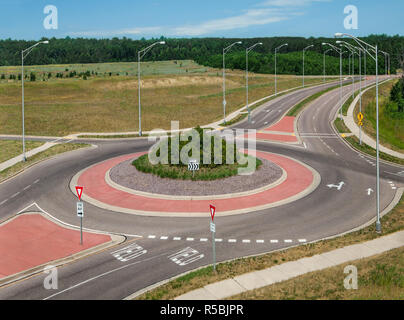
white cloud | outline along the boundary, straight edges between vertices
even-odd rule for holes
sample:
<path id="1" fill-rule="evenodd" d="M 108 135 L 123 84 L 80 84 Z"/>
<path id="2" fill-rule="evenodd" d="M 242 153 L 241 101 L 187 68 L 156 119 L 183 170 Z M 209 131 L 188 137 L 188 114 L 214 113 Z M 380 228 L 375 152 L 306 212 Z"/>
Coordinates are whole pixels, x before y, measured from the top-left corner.
<path id="1" fill-rule="evenodd" d="M 142 27 L 123 29 L 112 31 L 88 31 L 71 33 L 72 36 L 86 36 L 104 37 L 130 35 L 140 35 L 144 36 L 148 35 L 181 36 L 200 36 L 214 34 L 220 31 L 226 31 L 238 29 L 244 29 L 253 26 L 265 25 L 290 19 L 295 16 L 304 14 L 301 12 L 294 11 L 296 8 L 308 5 L 314 2 L 329 2 L 333 0 L 268 0 L 259 4 L 253 9 L 246 10 L 239 15 L 219 19 L 211 20 L 191 25 L 175 26 L 170 27 L 166 26 Z"/>

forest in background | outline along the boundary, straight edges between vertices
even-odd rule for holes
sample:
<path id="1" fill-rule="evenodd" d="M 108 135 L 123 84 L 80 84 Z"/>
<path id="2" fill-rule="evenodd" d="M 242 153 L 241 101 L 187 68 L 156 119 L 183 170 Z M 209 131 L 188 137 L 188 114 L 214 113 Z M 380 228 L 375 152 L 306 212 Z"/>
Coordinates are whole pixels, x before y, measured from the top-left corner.
<path id="1" fill-rule="evenodd" d="M 235 46 L 226 56 L 226 67 L 232 69 L 246 69 L 245 48 L 261 41 L 263 46 L 257 46 L 249 55 L 249 70 L 260 73 L 274 73 L 274 49 L 284 43 L 288 43 L 288 46 L 281 49 L 278 55 L 277 72 L 281 74 L 302 74 L 302 49 L 313 43 L 314 47 L 305 52 L 305 75 L 316 75 L 323 74 L 323 51 L 330 47 L 321 45 L 323 41 L 335 44 L 336 38 L 273 37 L 269 38 L 252 38 L 244 39 L 232 38 L 205 38 L 175 39 L 167 38 L 134 40 L 127 38 L 97 39 L 71 38 L 67 37 L 62 39 L 40 39 L 50 41 L 50 43 L 32 51 L 31 55 L 23 62 L 27 65 L 117 62 L 137 62 L 137 52 L 156 41 L 166 40 L 166 45 L 160 45 L 153 48 L 141 61 L 185 60 L 189 59 L 205 66 L 222 68 L 222 49 L 235 41 L 243 41 L 242 45 Z M 404 36 L 371 35 L 360 39 L 369 43 L 378 45 L 380 49 L 391 54 L 391 70 L 394 74 L 397 69 L 403 69 L 404 63 Z M 0 66 L 21 65 L 21 51 L 36 43 L 35 41 L 5 39 L 0 41 Z M 327 74 L 339 75 L 339 55 L 333 51 L 327 53 Z M 375 64 L 369 56 L 367 62 L 367 74 L 375 73 Z M 379 55 L 379 74 L 385 74 L 385 60 L 383 55 Z M 344 72 L 348 73 L 348 55 L 344 54 Z M 355 60 L 355 69 L 358 74 L 358 56 Z M 353 44 L 352 40 L 345 38 L 344 40 Z"/>

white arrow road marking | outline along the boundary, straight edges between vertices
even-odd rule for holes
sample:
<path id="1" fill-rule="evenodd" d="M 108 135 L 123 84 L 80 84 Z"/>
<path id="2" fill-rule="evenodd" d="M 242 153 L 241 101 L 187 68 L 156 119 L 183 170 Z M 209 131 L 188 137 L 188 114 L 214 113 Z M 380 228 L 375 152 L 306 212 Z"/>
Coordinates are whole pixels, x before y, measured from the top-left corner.
<path id="1" fill-rule="evenodd" d="M 140 246 L 136 244 L 133 244 L 118 250 L 111 253 L 116 259 L 122 262 L 126 262 L 136 258 L 143 255 L 147 253 L 147 250 L 145 250 Z"/>
<path id="2" fill-rule="evenodd" d="M 341 190 L 343 185 L 345 185 L 345 184 L 344 182 L 340 182 L 340 184 L 338 185 L 330 184 L 326 186 L 330 188 L 335 188 L 339 191 Z"/>
<path id="3" fill-rule="evenodd" d="M 369 197 L 373 191 L 374 193 L 374 190 L 370 188 L 368 189 L 367 190 L 367 191 Z"/>
<path id="4" fill-rule="evenodd" d="M 204 254 L 200 254 L 197 250 L 188 247 L 180 251 L 169 256 L 168 257 L 171 261 L 179 265 L 180 266 L 184 266 L 188 264 L 192 263 L 203 258 L 204 258 Z"/>

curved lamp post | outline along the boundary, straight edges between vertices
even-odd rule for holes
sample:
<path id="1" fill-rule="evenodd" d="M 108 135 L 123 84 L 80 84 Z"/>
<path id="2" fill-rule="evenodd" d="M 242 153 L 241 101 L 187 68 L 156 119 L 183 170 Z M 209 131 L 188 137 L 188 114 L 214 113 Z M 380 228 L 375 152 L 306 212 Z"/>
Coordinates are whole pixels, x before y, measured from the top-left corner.
<path id="1" fill-rule="evenodd" d="M 376 220 L 377 218 L 376 225 L 376 232 L 381 233 L 382 229 L 381 230 L 380 213 L 380 166 L 379 143 L 379 92 L 378 69 L 378 45 L 373 46 L 360 39 L 353 36 L 349 34 L 343 33 L 335 33 L 335 38 L 341 38 L 345 36 L 352 38 L 361 48 L 365 52 L 371 56 L 371 58 L 375 60 L 376 66 L 376 134 L 377 138 L 376 145 L 376 150 L 377 156 L 376 154 L 377 164 L 376 166 L 377 170 L 376 176 L 377 181 L 376 186 L 377 191 L 376 204 L 377 215 Z"/>
<path id="2" fill-rule="evenodd" d="M 26 156 L 25 139 L 25 108 L 24 87 L 24 59 L 31 53 L 34 48 L 41 44 L 47 44 L 50 42 L 46 40 L 47 41 L 43 41 L 39 42 L 32 46 L 26 49 L 21 51 L 22 67 L 22 73 L 21 77 L 22 83 L 22 130 L 23 150 L 23 163 L 27 160 Z"/>
<path id="3" fill-rule="evenodd" d="M 332 44 L 328 43 L 322 43 L 323 46 L 326 45 L 330 46 L 333 49 L 338 53 L 339 53 L 340 57 L 340 116 L 342 120 L 342 57 L 343 51 L 342 49 L 337 47 Z"/>
<path id="4" fill-rule="evenodd" d="M 248 118 L 248 122 L 251 122 L 251 117 L 249 105 L 248 87 L 249 86 L 248 81 L 248 53 L 256 47 L 256 46 L 264 44 L 260 42 L 261 43 L 257 43 L 250 47 L 246 49 L 246 98 L 247 102 Z"/>
<path id="5" fill-rule="evenodd" d="M 236 42 L 227 47 L 223 49 L 223 108 L 224 120 L 224 124 L 226 124 L 226 103 L 227 105 L 226 98 L 226 88 L 225 75 L 226 77 L 225 68 L 225 54 L 234 46 L 238 44 L 242 44 L 241 40 L 240 42 Z"/>
<path id="6" fill-rule="evenodd" d="M 277 94 L 277 51 L 281 49 L 282 47 L 287 46 L 288 46 L 288 43 L 286 43 L 276 48 L 275 49 L 275 97 Z"/>
<path id="7" fill-rule="evenodd" d="M 314 45 L 311 45 L 303 49 L 303 89 L 305 85 L 304 79 L 305 75 L 305 51 L 312 47 L 314 47 Z"/>
<path id="8" fill-rule="evenodd" d="M 159 44 L 164 45 L 165 43 L 165 41 L 159 41 L 161 42 L 157 42 L 138 52 L 138 89 L 139 109 L 139 136 L 142 136 L 141 117 L 141 88 L 140 69 L 140 62 L 147 52 L 155 46 Z"/>
<path id="9" fill-rule="evenodd" d="M 330 49 L 326 50 L 323 54 L 323 83 L 325 83 L 325 72 L 326 74 L 325 69 L 325 57 L 326 53 L 333 50 L 334 49 Z"/>

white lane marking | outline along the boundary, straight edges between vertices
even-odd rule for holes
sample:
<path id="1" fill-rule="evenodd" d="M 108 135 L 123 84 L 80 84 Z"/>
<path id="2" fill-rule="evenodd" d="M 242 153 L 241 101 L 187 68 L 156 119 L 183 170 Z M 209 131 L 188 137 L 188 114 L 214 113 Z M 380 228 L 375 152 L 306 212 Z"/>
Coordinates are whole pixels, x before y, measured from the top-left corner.
<path id="1" fill-rule="evenodd" d="M 270 240 L 271 243 L 278 243 L 279 241 L 275 239 L 274 240 Z"/>
<path id="2" fill-rule="evenodd" d="M 181 239 L 181 237 L 174 237 L 173 240 L 176 241 L 180 241 Z"/>
<path id="3" fill-rule="evenodd" d="M 41 179 L 38 179 L 34 181 L 33 184 L 37 184 L 40 180 Z"/>
<path id="4" fill-rule="evenodd" d="M 304 243 L 308 241 L 305 239 L 300 239 L 298 240 L 300 243 Z"/>
<path id="5" fill-rule="evenodd" d="M 201 238 L 200 241 L 202 242 L 206 242 L 209 240 L 206 238 Z"/>
<path id="6" fill-rule="evenodd" d="M 190 237 L 185 239 L 187 240 L 185 241 L 194 241 L 194 238 Z"/>
<path id="7" fill-rule="evenodd" d="M 143 260 L 134 262 L 117 268 L 111 270 L 94 277 L 88 279 L 70 287 L 44 298 L 43 300 L 48 300 L 63 293 L 71 290 L 90 282 L 105 276 L 112 273 L 125 269 L 143 262 L 146 262 L 166 255 L 168 254 L 165 253 L 150 257 Z"/>
<path id="8" fill-rule="evenodd" d="M 157 237 L 154 235 L 149 235 L 148 238 L 150 239 L 154 239 Z"/>
<path id="9" fill-rule="evenodd" d="M 111 253 L 116 259 L 122 262 L 126 262 L 134 259 L 147 253 L 147 250 L 145 250 L 140 246 L 136 244 L 133 244 L 128 246 L 121 249 L 115 251 Z"/>
<path id="10" fill-rule="evenodd" d="M 25 191 L 31 187 L 31 185 L 26 186 L 23 190 L 24 191 Z"/>
<path id="11" fill-rule="evenodd" d="M 7 199 L 3 201 L 0 203 L 0 206 L 7 202 L 9 200 Z"/>
<path id="12" fill-rule="evenodd" d="M 197 250 L 188 247 L 180 251 L 169 256 L 168 257 L 171 261 L 179 265 L 180 266 L 184 266 L 194 262 L 203 258 L 204 258 L 204 254 L 200 254 Z"/>
<path id="13" fill-rule="evenodd" d="M 284 242 L 287 243 L 291 243 L 294 242 L 290 239 L 285 239 Z"/>
<path id="14" fill-rule="evenodd" d="M 231 243 L 235 243 L 238 241 L 235 239 L 229 239 L 228 242 Z"/>
<path id="15" fill-rule="evenodd" d="M 166 240 L 169 238 L 166 236 L 162 236 L 161 235 L 160 240 Z"/>
<path id="16" fill-rule="evenodd" d="M 331 189 L 334 188 L 336 188 L 339 192 L 342 188 L 344 184 L 345 186 L 345 182 L 340 182 L 339 185 L 330 184 L 326 186 Z"/>
<path id="17" fill-rule="evenodd" d="M 266 241 L 262 240 L 256 240 L 256 243 L 264 243 Z"/>
<path id="18" fill-rule="evenodd" d="M 214 240 L 216 241 L 214 242 L 222 242 L 224 240 L 219 238 Z"/>
<path id="19" fill-rule="evenodd" d="M 19 192 L 16 193 L 9 198 L 12 199 L 19 195 L 21 193 Z"/>
<path id="20" fill-rule="evenodd" d="M 251 241 L 246 239 L 241 241 L 244 243 L 250 243 Z"/>
<path id="21" fill-rule="evenodd" d="M 307 149 L 307 146 L 305 142 L 303 144 L 305 149 Z"/>

